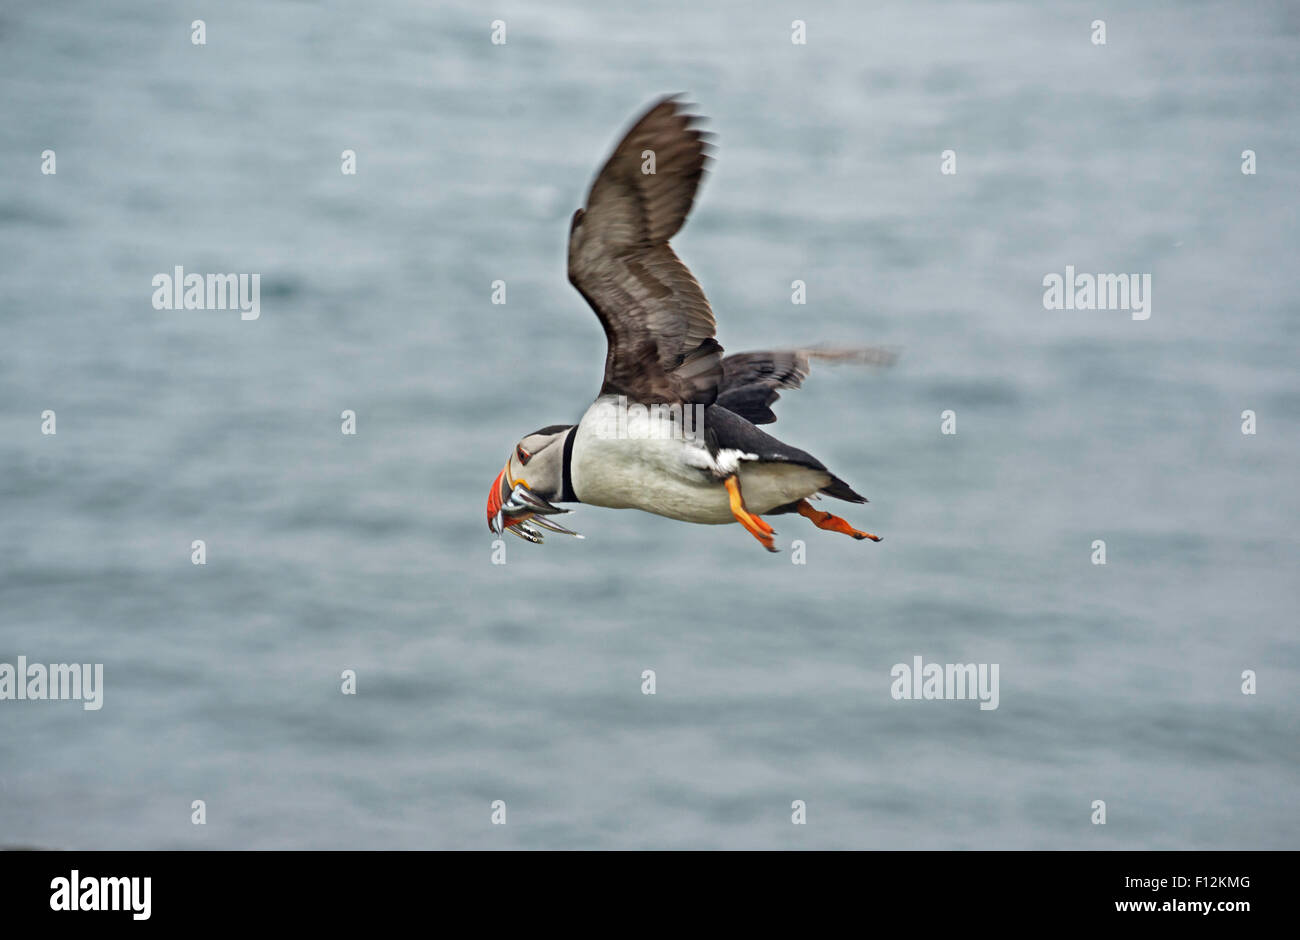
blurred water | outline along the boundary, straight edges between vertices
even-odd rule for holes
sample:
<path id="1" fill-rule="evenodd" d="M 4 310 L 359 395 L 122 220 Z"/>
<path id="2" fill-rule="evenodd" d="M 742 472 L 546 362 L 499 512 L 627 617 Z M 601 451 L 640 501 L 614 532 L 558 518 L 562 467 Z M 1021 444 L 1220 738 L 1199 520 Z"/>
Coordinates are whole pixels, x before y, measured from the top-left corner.
<path id="1" fill-rule="evenodd" d="M 399 847 L 1296 848 L 1297 768 L 1297 288 L 1300 11 L 1291 3 L 1157 3 L 1113 12 L 1082 3 L 776 4 L 497 4 L 230 2 L 192 5 L 87 0 L 6 6 L 0 17 L 6 120 L 0 123 L 0 661 L 104 662 L 105 706 L 0 701 L 0 843 L 69 848 Z M 844 514 L 886 541 L 860 544 L 780 516 L 781 555 L 767 556 L 745 532 L 580 506 L 570 519 L 588 539 L 508 544 L 508 565 L 492 566 L 483 510 L 487 487 L 516 439 L 540 425 L 577 420 L 599 385 L 604 336 L 563 273 L 566 226 L 601 158 L 634 113 L 660 92 L 688 90 L 719 135 L 719 160 L 676 247 L 705 285 L 728 350 L 810 341 L 894 343 L 905 356 L 883 374 L 825 367 L 778 405 L 777 435 L 815 453 L 873 501 Z M 892 700 L 889 669 L 912 659 L 1001 664 L 1001 706 Z M 1153 314 L 1043 310 L 1041 279 L 1065 268 L 1154 274 Z M 262 314 L 153 310 L 151 277 L 173 269 L 262 274 Z M 807 19 L 808 45 L 789 43 L 793 16 Z M 341 670 L 357 670 L 359 695 L 340 695 Z M 357 411 L 358 436 L 339 434 L 341 410 Z M 1241 695 L 1242 670 L 1258 670 L 1259 695 Z M 1092 800 L 1108 802 L 1107 826 L 1089 824 Z M 58 412 L 58 436 L 39 434 L 44 409 Z M 1108 45 L 1088 41 L 1096 17 L 1107 17 Z M 489 43 L 491 19 L 507 21 L 507 45 Z M 793 279 L 807 281 L 808 305 L 790 306 Z M 791 539 L 807 540 L 807 565 L 791 565 Z M 808 826 L 789 824 L 794 799 L 807 801 Z M 1259 434 L 1240 434 L 1242 410 L 1258 412 Z M 358 175 L 339 173 L 342 150 L 357 151 Z M 57 150 L 57 176 L 38 172 L 44 149 Z M 207 46 L 188 42 L 195 17 L 206 19 Z M 938 173 L 944 149 L 958 152 L 958 174 Z M 642 670 L 657 670 L 658 694 L 640 694 Z M 957 436 L 938 433 L 943 410 L 957 412 Z M 508 282 L 508 304 L 489 304 L 493 280 Z M 489 825 L 496 799 L 509 805 L 508 826 Z M 1258 153 L 1258 175 L 1239 172 L 1243 149 Z M 209 563 L 190 565 L 190 541 L 202 538 Z M 1107 541 L 1108 565 L 1089 563 L 1095 538 Z M 194 799 L 207 801 L 207 826 L 190 825 Z"/>

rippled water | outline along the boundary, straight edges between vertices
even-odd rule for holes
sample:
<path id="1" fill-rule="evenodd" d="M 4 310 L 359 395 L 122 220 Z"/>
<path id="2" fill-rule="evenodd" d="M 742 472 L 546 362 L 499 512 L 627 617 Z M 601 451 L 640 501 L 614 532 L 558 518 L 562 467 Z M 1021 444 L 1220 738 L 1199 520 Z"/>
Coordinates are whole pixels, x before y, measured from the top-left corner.
<path id="1" fill-rule="evenodd" d="M 806 46 L 791 45 L 789 5 L 652 2 L 617 11 L 600 4 L 478 4 L 233 2 L 193 9 L 109 0 L 18 5 L 0 12 L 0 69 L 8 107 L 0 129 L 0 661 L 103 662 L 104 708 L 87 712 L 73 702 L 0 702 L 0 843 L 69 848 L 401 847 L 1295 848 L 1297 844 L 1297 419 L 1298 12 L 1290 4 L 1162 3 L 1131 11 L 1023 2 L 808 5 Z M 821 341 L 899 345 L 903 358 L 884 373 L 826 366 L 778 405 L 777 435 L 816 454 L 873 501 L 844 514 L 886 540 L 862 544 L 778 516 L 780 555 L 767 556 L 745 532 L 584 506 L 568 518 L 588 539 L 508 544 L 508 564 L 494 567 L 483 515 L 486 489 L 518 436 L 547 423 L 576 421 L 599 385 L 604 335 L 563 274 L 566 221 L 621 127 L 658 93 L 688 90 L 718 134 L 719 160 L 676 247 L 705 285 L 729 350 Z M 179 265 L 188 271 L 261 273 L 261 316 L 153 309 L 151 277 Z M 1042 278 L 1071 264 L 1081 271 L 1152 273 L 1152 315 L 1043 309 Z M 1000 664 L 1000 703 L 894 701 L 889 669 L 920 654 L 927 662 Z M 1090 42 L 1090 21 L 1109 12 L 1105 47 Z M 207 46 L 190 44 L 190 20 L 205 14 Z M 358 695 L 339 694 L 342 670 L 357 671 Z M 791 801 L 807 802 L 808 825 L 791 826 Z M 344 408 L 357 412 L 357 436 L 339 433 Z M 494 17 L 507 21 L 505 46 L 488 41 Z M 42 150 L 57 151 L 57 175 L 40 174 Z M 806 281 L 808 304 L 790 305 L 792 280 Z M 807 540 L 807 565 L 791 564 L 793 538 Z M 506 801 L 508 825 L 490 825 L 492 801 Z M 192 540 L 206 540 L 207 565 L 190 564 Z M 358 174 L 340 173 L 342 150 L 357 152 Z M 57 412 L 57 436 L 39 433 L 44 410 Z M 657 695 L 640 694 L 643 670 L 656 670 Z M 1244 149 L 1257 152 L 1258 174 L 1239 172 Z M 496 279 L 508 283 L 507 305 L 489 303 Z M 957 435 L 940 434 L 942 411 L 956 412 Z M 1091 564 L 1093 540 L 1106 540 L 1106 566 Z M 1096 799 L 1107 801 L 1107 825 L 1089 822 Z M 1258 434 L 1240 433 L 1245 409 L 1257 412 Z M 1258 695 L 1241 694 L 1246 669 L 1258 673 Z M 948 148 L 959 172 L 938 172 Z"/>

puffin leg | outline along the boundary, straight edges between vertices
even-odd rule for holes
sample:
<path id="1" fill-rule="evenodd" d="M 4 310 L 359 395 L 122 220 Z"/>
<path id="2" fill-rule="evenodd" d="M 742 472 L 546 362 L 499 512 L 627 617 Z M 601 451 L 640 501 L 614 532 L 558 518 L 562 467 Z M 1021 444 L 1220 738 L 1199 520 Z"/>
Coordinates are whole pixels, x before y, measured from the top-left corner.
<path id="1" fill-rule="evenodd" d="M 749 513 L 745 507 L 740 490 L 737 476 L 733 474 L 725 479 L 724 483 L 729 494 L 730 509 L 737 521 L 748 531 L 770 552 L 777 552 L 772 536 L 774 532 L 771 526 L 758 516 Z"/>
<path id="2" fill-rule="evenodd" d="M 799 514 L 809 519 L 818 528 L 837 532 L 851 536 L 857 540 L 868 539 L 879 542 L 882 537 L 855 529 L 845 520 L 830 513 L 817 510 L 805 499 L 796 504 Z"/>

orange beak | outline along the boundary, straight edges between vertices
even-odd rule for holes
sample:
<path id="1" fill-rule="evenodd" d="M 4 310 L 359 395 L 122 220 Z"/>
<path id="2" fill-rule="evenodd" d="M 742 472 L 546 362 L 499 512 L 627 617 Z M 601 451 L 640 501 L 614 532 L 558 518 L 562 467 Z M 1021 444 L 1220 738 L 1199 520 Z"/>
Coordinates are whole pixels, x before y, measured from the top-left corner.
<path id="1" fill-rule="evenodd" d="M 539 544 L 543 541 L 544 531 L 556 532 L 582 538 L 579 534 L 563 526 L 550 517 L 570 511 L 553 505 L 544 498 L 532 492 L 524 482 L 516 483 L 509 478 L 509 461 L 491 485 L 487 505 L 487 521 L 490 531 L 498 535 L 506 531 L 534 544 Z"/>
<path id="2" fill-rule="evenodd" d="M 505 527 L 514 524 L 518 520 L 505 518 L 501 510 L 503 504 L 507 498 L 512 487 L 508 477 L 509 461 L 495 479 L 489 491 L 486 514 L 489 529 L 495 534 L 501 534 Z"/>

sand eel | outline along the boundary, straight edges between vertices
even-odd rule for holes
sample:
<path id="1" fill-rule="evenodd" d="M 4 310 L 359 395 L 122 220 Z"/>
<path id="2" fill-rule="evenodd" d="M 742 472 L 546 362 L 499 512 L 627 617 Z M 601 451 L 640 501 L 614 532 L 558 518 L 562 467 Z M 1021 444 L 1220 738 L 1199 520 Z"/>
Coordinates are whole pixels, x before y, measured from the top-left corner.
<path id="1" fill-rule="evenodd" d="M 756 426 L 777 420 L 771 408 L 782 390 L 799 388 L 815 358 L 889 364 L 893 354 L 880 349 L 795 349 L 723 355 L 712 310 L 699 284 L 667 243 L 683 225 L 710 160 L 708 136 L 674 96 L 657 101 L 627 132 L 593 182 L 584 207 L 573 213 L 568 244 L 568 276 L 602 323 L 608 343 L 603 383 L 596 399 L 577 425 L 547 426 L 522 438 L 490 488 L 486 511 L 489 528 L 540 544 L 546 531 L 577 535 L 553 517 L 570 511 L 554 503 L 576 502 L 615 508 L 633 508 L 687 522 L 707 524 L 739 523 L 770 551 L 776 551 L 772 528 L 762 516 L 798 513 L 820 528 L 862 539 L 881 540 L 808 502 L 822 494 L 857 504 L 867 501 L 814 457 L 775 438 Z"/>

